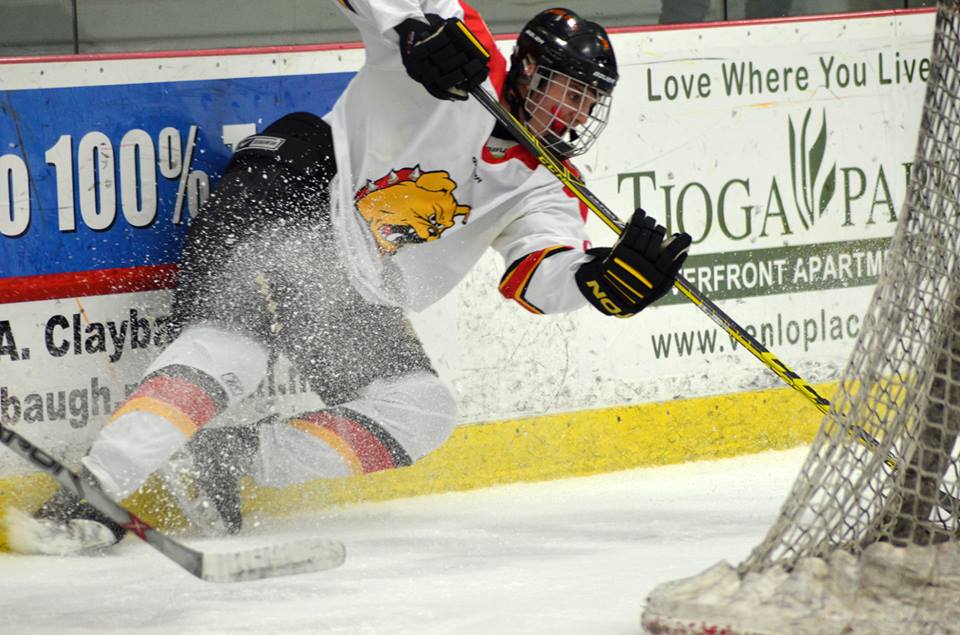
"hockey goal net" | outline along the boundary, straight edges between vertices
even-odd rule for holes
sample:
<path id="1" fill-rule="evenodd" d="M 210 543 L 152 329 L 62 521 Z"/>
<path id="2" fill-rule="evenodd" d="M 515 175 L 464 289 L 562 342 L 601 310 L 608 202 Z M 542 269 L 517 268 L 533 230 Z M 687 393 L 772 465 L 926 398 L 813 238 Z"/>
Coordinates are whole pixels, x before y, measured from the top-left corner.
<path id="1" fill-rule="evenodd" d="M 957 440 L 960 429 L 960 69 L 960 0 L 939 2 L 928 85 L 923 110 L 917 153 L 904 208 L 860 335 L 842 378 L 834 401 L 780 515 L 763 541 L 737 569 L 723 562 L 694 577 L 660 585 L 648 597 L 642 620 L 647 632 L 676 635 L 682 633 L 960 633 L 960 463 Z"/>

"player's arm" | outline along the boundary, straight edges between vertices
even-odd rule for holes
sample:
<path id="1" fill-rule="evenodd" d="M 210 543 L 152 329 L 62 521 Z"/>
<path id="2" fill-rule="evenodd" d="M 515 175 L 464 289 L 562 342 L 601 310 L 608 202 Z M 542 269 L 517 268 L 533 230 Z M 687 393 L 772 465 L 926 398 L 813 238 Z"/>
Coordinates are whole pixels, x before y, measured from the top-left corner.
<path id="1" fill-rule="evenodd" d="M 364 21 L 376 26 L 377 32 L 384 36 L 390 34 L 396 25 L 410 18 L 422 18 L 424 13 L 423 3 L 417 0 L 335 0 L 342 12 L 353 21 Z"/>
<path id="2" fill-rule="evenodd" d="M 602 313 L 619 317 L 630 317 L 660 299 L 670 290 L 686 258 L 692 238 L 685 232 L 666 237 L 666 230 L 639 207 L 612 248 L 595 248 L 586 252 L 593 258 L 580 266 L 575 275 L 577 285 L 586 299 Z"/>
<path id="3" fill-rule="evenodd" d="M 383 40 L 396 42 L 404 67 L 411 78 L 422 84 L 431 95 L 442 100 L 466 100 L 470 90 L 482 84 L 489 73 L 487 63 L 491 54 L 479 39 L 463 22 L 461 9 L 450 15 L 451 3 L 411 0 L 338 0 L 341 9 L 354 23 L 367 22 Z"/>
<path id="4" fill-rule="evenodd" d="M 563 313 L 582 308 L 587 302 L 576 284 L 575 275 L 580 266 L 593 259 L 585 251 L 589 245 L 582 213 L 576 200 L 561 193 L 552 186 L 531 192 L 520 205 L 529 211 L 512 220 L 491 244 L 503 258 L 506 268 L 499 284 L 499 291 L 506 299 L 513 300 L 532 313 L 539 314 Z"/>
<path id="5" fill-rule="evenodd" d="M 557 244 L 534 251 L 513 261 L 507 268 L 499 284 L 500 293 L 507 299 L 515 301 L 528 311 L 537 314 L 548 314 L 563 313 L 579 309 L 586 303 L 574 281 L 574 274 L 584 259 L 583 251 L 571 246 Z"/>
<path id="6" fill-rule="evenodd" d="M 690 236 L 684 233 L 665 238 L 665 230 L 641 210 L 637 210 L 623 234 L 613 247 L 589 248 L 582 217 L 568 205 L 543 206 L 540 211 L 526 214 L 511 223 L 493 244 L 509 265 L 500 282 L 500 293 L 534 313 L 559 313 L 575 310 L 589 303 L 604 314 L 620 317 L 630 317 L 656 301 L 668 292 L 685 259 L 690 243 Z"/>

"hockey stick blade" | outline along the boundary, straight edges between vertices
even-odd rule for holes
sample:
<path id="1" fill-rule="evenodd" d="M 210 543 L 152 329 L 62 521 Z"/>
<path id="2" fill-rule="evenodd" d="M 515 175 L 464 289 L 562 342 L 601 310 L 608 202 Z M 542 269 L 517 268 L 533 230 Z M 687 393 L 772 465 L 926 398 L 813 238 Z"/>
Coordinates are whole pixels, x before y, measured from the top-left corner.
<path id="1" fill-rule="evenodd" d="M 203 553 L 200 578 L 210 582 L 234 582 L 320 571 L 335 568 L 342 564 L 345 558 L 345 548 L 339 541 L 316 538 L 268 546 L 237 552 Z"/>
<path id="2" fill-rule="evenodd" d="M 209 582 L 236 582 L 327 570 L 341 565 L 345 559 L 345 546 L 338 541 L 322 539 L 305 539 L 284 544 L 228 552 L 204 552 L 189 548 L 152 527 L 111 499 L 100 489 L 80 477 L 16 432 L 0 424 L 0 442 L 31 463 L 49 474 L 67 490 L 87 500 L 91 505 L 193 575 Z"/>

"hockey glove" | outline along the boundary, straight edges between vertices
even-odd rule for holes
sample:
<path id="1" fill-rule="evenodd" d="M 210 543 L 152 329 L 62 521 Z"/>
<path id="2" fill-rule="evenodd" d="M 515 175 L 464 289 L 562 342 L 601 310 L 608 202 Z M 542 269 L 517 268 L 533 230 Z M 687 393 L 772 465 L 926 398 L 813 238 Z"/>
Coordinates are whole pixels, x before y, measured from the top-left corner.
<path id="1" fill-rule="evenodd" d="M 620 317 L 630 317 L 656 301 L 669 291 L 686 258 L 691 239 L 688 233 L 679 233 L 665 239 L 665 229 L 638 208 L 613 248 L 595 248 L 587 251 L 596 258 L 582 265 L 574 275 L 582 293 L 593 306 L 603 313 Z"/>
<path id="2" fill-rule="evenodd" d="M 426 14 L 429 25 L 416 19 L 408 19 L 394 28 L 400 36 L 400 52 L 403 63 L 410 77 L 424 85 L 429 93 L 438 99 L 451 100 L 466 100 L 470 90 L 482 84 L 488 74 L 487 60 L 491 56 L 461 20 L 454 18 L 445 20 L 434 14 Z"/>

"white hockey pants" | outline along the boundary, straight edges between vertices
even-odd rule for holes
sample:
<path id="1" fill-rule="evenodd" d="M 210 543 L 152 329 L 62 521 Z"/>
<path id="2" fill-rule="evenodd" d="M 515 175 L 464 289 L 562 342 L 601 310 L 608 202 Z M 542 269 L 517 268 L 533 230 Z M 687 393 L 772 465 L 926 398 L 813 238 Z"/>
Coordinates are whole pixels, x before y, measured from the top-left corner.
<path id="1" fill-rule="evenodd" d="M 149 367 L 138 389 L 128 397 L 101 432 L 83 462 L 109 494 L 119 501 L 136 490 L 204 425 L 252 395 L 268 373 L 268 349 L 253 338 L 203 324 L 187 328 Z M 253 468 L 252 478 L 260 484 L 277 487 L 324 477 L 336 477 L 409 465 L 435 449 L 449 437 L 455 420 L 455 402 L 451 393 L 432 372 L 421 370 L 374 380 L 362 388 L 354 399 L 333 408 L 307 413 L 283 413 L 279 423 L 259 427 L 260 451 Z"/>

